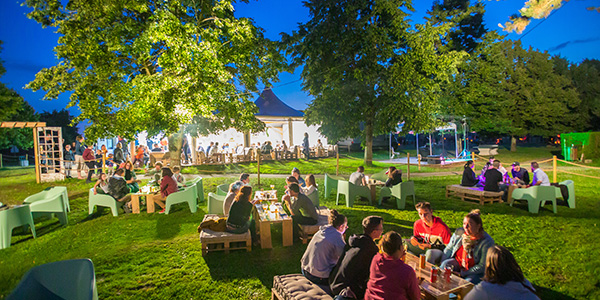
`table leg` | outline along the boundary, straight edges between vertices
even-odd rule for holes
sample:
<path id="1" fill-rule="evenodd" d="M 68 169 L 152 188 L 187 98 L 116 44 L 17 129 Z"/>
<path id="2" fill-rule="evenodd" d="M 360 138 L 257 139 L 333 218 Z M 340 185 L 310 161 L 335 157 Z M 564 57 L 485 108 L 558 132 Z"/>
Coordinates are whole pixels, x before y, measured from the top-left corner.
<path id="1" fill-rule="evenodd" d="M 371 201 L 374 201 L 376 198 L 376 186 L 374 185 L 369 185 L 369 187 L 371 194 Z"/>
<path id="2" fill-rule="evenodd" d="M 140 212 L 140 204 L 139 206 L 140 195 L 133 194 L 131 195 L 132 213 L 137 214 L 141 213 Z"/>
<path id="3" fill-rule="evenodd" d="M 513 192 L 516 187 L 517 186 L 511 185 L 508 188 L 507 202 L 509 203 L 509 204 L 513 202 L 512 198 L 512 194 Z"/>
<path id="4" fill-rule="evenodd" d="M 271 234 L 270 222 L 260 222 L 260 238 L 261 248 L 264 249 L 271 249 L 272 247 Z"/>
<path id="5" fill-rule="evenodd" d="M 283 246 L 292 246 L 293 244 L 293 223 L 291 219 L 287 219 L 282 222 L 282 234 Z"/>
<path id="6" fill-rule="evenodd" d="M 146 203 L 147 207 L 147 213 L 153 213 L 155 212 L 154 199 L 153 200 L 154 195 L 152 194 L 148 194 L 150 195 L 147 195 Z"/>

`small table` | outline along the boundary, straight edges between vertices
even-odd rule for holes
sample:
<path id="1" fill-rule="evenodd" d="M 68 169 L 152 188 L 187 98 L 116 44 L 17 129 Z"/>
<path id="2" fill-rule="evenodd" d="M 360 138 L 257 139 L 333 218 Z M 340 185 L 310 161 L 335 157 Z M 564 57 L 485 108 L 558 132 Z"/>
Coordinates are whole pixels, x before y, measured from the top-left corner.
<path id="1" fill-rule="evenodd" d="M 372 201 L 376 201 L 376 188 L 385 186 L 385 183 L 381 181 L 375 180 L 370 179 L 367 185 L 370 190 L 371 193 L 371 197 Z"/>
<path id="2" fill-rule="evenodd" d="M 141 192 L 141 191 L 137 193 L 131 194 L 132 213 L 139 214 L 140 212 L 140 197 L 146 197 L 147 213 L 155 213 L 155 203 L 159 205 L 162 208 L 164 208 L 164 204 L 160 201 L 154 198 L 160 198 L 160 196 L 153 193 L 155 192 Z"/>
<path id="3" fill-rule="evenodd" d="M 430 263 L 426 263 L 426 267 L 418 271 L 419 258 L 413 254 L 406 252 L 405 262 L 413 268 L 417 267 L 415 270 L 417 277 L 425 278 L 420 283 L 421 291 L 426 295 L 425 299 L 434 299 L 445 300 L 449 299 L 449 295 L 452 293 L 458 295 L 460 299 L 464 299 L 467 293 L 475 286 L 470 282 L 454 274 L 451 277 L 450 283 L 445 283 L 443 275 L 443 271 L 438 269 L 438 279 L 436 283 L 430 283 L 432 265 Z"/>
<path id="4" fill-rule="evenodd" d="M 280 202 L 274 202 L 269 205 L 273 205 L 277 208 L 277 213 L 271 213 L 263 209 L 263 204 L 254 204 L 254 214 L 257 229 L 260 234 L 260 243 L 262 249 L 272 249 L 271 233 L 271 229 L 270 225 L 274 223 L 282 223 L 282 234 L 283 246 L 293 246 L 293 223 L 291 217 L 286 214 Z"/>

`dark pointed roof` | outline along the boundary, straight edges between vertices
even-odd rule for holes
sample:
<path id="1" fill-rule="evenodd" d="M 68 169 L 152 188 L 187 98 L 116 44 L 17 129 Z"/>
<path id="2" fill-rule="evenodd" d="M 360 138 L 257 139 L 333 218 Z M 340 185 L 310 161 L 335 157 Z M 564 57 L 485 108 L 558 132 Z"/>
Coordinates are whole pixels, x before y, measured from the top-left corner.
<path id="1" fill-rule="evenodd" d="M 265 116 L 288 117 L 303 117 L 304 113 L 295 109 L 294 109 L 283 102 L 273 93 L 271 89 L 265 89 L 261 94 L 257 100 L 255 101 L 255 105 L 259 108 L 259 112 L 254 115 L 259 116 Z"/>

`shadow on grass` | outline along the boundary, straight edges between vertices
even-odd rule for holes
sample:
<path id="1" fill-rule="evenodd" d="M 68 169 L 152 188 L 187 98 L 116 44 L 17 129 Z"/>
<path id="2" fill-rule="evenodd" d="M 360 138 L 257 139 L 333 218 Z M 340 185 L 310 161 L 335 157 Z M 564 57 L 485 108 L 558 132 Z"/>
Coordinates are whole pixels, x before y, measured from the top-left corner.
<path id="1" fill-rule="evenodd" d="M 577 298 L 574 298 L 565 294 L 552 290 L 547 288 L 534 285 L 534 289 L 535 288 L 540 299 L 547 299 L 574 300 Z"/>
<path id="2" fill-rule="evenodd" d="M 165 240 L 176 238 L 180 233 L 182 225 L 188 223 L 200 223 L 202 216 L 206 213 L 202 210 L 198 209 L 196 213 L 192 214 L 187 203 L 181 203 L 171 207 L 169 215 L 160 215 L 156 223 L 156 236 L 158 239 Z M 200 221 L 196 220 L 200 217 Z"/>

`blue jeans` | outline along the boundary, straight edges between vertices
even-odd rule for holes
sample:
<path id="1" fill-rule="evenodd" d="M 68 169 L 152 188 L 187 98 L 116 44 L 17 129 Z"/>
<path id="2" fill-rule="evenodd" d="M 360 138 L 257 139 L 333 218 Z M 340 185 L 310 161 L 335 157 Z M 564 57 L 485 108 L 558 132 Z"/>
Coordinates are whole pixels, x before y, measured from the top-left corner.
<path id="1" fill-rule="evenodd" d="M 446 266 L 451 266 L 453 271 L 458 272 L 462 271 L 461 270 L 460 264 L 458 262 L 455 258 L 451 258 L 444 260 L 441 264 L 439 269 L 444 270 Z M 462 278 L 464 279 L 474 284 L 474 285 L 478 284 L 481 280 L 481 276 L 477 274 L 473 274 L 475 275 L 469 275 Z"/>

